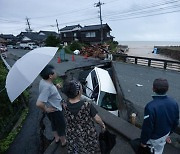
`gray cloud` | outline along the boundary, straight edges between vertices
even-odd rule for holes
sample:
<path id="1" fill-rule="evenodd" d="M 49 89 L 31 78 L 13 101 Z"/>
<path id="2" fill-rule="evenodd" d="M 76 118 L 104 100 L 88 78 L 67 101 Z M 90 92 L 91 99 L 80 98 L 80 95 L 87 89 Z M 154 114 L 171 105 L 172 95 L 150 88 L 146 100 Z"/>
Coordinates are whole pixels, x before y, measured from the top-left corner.
<path id="1" fill-rule="evenodd" d="M 112 29 L 112 35 L 116 37 L 114 38 L 119 41 L 125 40 L 162 41 L 180 41 L 180 30 L 178 26 L 180 23 L 179 19 L 180 11 L 180 2 L 170 3 L 166 5 L 161 5 L 159 5 L 170 1 L 172 2 L 176 0 L 137 0 L 103 0 L 104 4 L 102 7 L 103 23 L 108 23 Z M 72 0 L 52 0 L 54 1 L 46 0 L 0 0 L 0 33 L 12 33 L 16 35 L 22 31 L 24 31 L 26 27 L 26 23 L 25 19 L 26 17 L 30 18 L 31 27 L 32 27 L 34 31 L 45 30 L 50 30 L 57 31 L 55 20 L 58 19 L 59 24 L 60 28 L 67 25 L 80 24 L 83 26 L 93 24 L 99 24 L 98 12 L 98 8 L 94 7 L 94 3 L 98 3 L 98 0 L 90 0 L 92 1 L 80 0 L 76 1 Z M 145 16 L 155 14 L 163 13 L 164 11 L 169 12 L 176 11 L 174 10 L 179 10 L 179 12 L 139 18 L 141 16 Z M 147 7 L 153 6 L 156 4 L 161 6 L 158 7 L 154 7 L 154 9 L 162 11 L 155 12 L 155 10 L 151 12 Z M 135 19 L 123 20 L 121 19 L 133 18 Z M 135 12 L 130 12 L 130 11 L 140 10 Z M 129 12 L 128 14 L 124 12 Z"/>

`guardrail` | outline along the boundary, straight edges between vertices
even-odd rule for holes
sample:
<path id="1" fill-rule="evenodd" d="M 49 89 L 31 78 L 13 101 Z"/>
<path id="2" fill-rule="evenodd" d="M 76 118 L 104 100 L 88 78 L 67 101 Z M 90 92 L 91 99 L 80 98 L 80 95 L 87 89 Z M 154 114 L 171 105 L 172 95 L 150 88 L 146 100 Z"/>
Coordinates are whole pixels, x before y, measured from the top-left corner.
<path id="1" fill-rule="evenodd" d="M 161 59 L 151 58 L 143 57 L 129 56 L 127 55 L 113 54 L 113 60 L 117 61 L 119 60 L 124 62 L 136 64 L 152 67 L 160 68 L 168 70 L 171 70 L 180 71 L 180 61 L 167 60 Z"/>
<path id="2" fill-rule="evenodd" d="M 2 55 L 1 53 L 1 58 L 5 65 L 8 70 L 12 69 L 11 68 L 9 64 L 7 63 L 5 59 Z"/>

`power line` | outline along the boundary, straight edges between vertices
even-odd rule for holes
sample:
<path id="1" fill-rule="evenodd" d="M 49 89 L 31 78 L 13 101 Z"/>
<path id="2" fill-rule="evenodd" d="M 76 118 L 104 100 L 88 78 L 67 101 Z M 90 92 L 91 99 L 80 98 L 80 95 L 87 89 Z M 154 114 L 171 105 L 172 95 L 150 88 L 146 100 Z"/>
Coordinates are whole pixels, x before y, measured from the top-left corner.
<path id="1" fill-rule="evenodd" d="M 19 24 L 20 23 L 25 23 L 21 21 L 9 20 L 1 18 L 0 19 L 1 22 L 10 23 L 15 23 Z"/>
<path id="2" fill-rule="evenodd" d="M 172 11 L 160 13 L 153 14 L 140 16 L 136 17 L 125 18 L 113 19 L 111 20 L 111 19 L 108 21 L 113 21 L 124 20 L 134 19 L 147 17 L 154 16 L 158 15 L 167 14 L 178 12 L 180 12 L 180 10 L 174 10 L 176 11 Z"/>
<path id="3" fill-rule="evenodd" d="M 180 3 L 179 5 L 170 6 L 159 8 L 154 9 L 150 10 L 146 10 L 138 12 L 132 12 L 125 14 L 121 14 L 112 16 L 109 18 L 106 19 L 112 19 L 121 18 L 121 17 L 124 18 L 134 16 L 143 15 L 141 14 L 145 15 L 151 13 L 149 14 L 154 13 L 165 11 L 171 9 L 176 9 L 180 7 Z M 106 18 L 106 16 L 104 17 Z"/>
<path id="4" fill-rule="evenodd" d="M 125 20 L 139 18 L 153 16 L 164 14 L 172 13 L 176 12 L 180 12 L 177 10 L 167 11 L 169 9 L 173 9 L 177 8 L 178 9 L 179 5 L 167 6 L 165 5 L 171 5 L 176 3 L 180 1 L 174 0 L 173 1 L 167 0 L 169 1 L 162 2 L 152 3 L 148 5 L 144 6 L 139 6 L 132 9 L 126 10 L 127 11 L 122 11 L 118 13 L 108 14 L 104 16 L 108 21 Z M 77 22 L 93 21 L 98 18 L 96 17 L 90 17 L 92 18 L 88 18 L 77 20 L 72 21 L 59 24 L 58 25 L 62 25 L 69 24 Z M 11 20 L 3 19 L 0 18 L 0 22 L 1 21 L 13 23 L 19 23 L 20 21 Z M 52 27 L 57 26 L 53 24 L 54 25 L 43 25 L 39 27 Z M 84 9 L 76 9 L 75 11 L 79 12 L 83 10 L 87 10 L 86 8 Z M 30 24 L 29 22 L 28 28 L 29 29 L 31 29 Z M 102 15 L 100 20 L 102 21 Z M 111 1 L 107 3 L 114 2 L 112 1 Z M 68 14 L 72 12 L 67 12 Z M 107 17 L 112 16 L 109 18 Z M 38 27 L 34 27 L 37 28 L 39 28 Z M 157 8 L 160 7 L 162 8 Z M 166 12 L 161 12 L 164 11 Z M 65 15 L 67 14 L 62 14 Z M 36 25 L 38 24 L 33 24 Z M 117 0 L 113 0 L 115 1 Z M 27 20 L 29 21 L 29 19 Z M 164 6 L 166 7 L 163 7 Z"/>
<path id="5" fill-rule="evenodd" d="M 46 16 L 32 17 L 32 19 L 37 19 L 44 18 L 55 17 L 60 16 L 64 16 L 68 14 L 72 14 L 73 12 L 73 14 L 77 12 L 84 11 L 85 9 L 85 11 L 90 9 L 91 8 L 87 7 L 83 9 L 77 9 L 69 11 L 58 13 L 52 15 Z"/>
<path id="6" fill-rule="evenodd" d="M 141 11 L 142 10 L 147 10 L 152 8 L 156 8 L 162 6 L 171 4 L 179 2 L 179 0 L 172 0 L 174 1 L 167 0 L 169 1 L 161 2 L 163 1 L 156 3 L 151 3 L 145 6 L 138 6 L 135 8 L 123 11 L 117 12 L 112 13 L 107 15 L 105 13 L 105 16 L 110 16 L 120 14 L 127 14 L 132 12 L 132 13 Z"/>

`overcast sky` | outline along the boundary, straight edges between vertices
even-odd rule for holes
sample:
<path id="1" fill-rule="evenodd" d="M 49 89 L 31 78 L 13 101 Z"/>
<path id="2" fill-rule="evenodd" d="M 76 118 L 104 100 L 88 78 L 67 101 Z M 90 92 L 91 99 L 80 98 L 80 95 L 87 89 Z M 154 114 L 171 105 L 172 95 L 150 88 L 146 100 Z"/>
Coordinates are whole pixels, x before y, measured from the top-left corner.
<path id="1" fill-rule="evenodd" d="M 113 35 L 117 41 L 180 41 L 180 0 L 112 0 L 102 0 L 100 1 L 105 4 L 102 5 L 102 15 L 103 23 L 108 23 L 112 30 L 111 35 Z M 80 24 L 82 26 L 89 25 L 98 24 L 100 23 L 99 16 L 99 7 L 95 7 L 94 3 L 96 3 L 100 0 L 31 0 L 0 0 L 0 33 L 7 34 L 12 34 L 16 35 L 23 31 L 27 28 L 26 21 L 26 17 L 28 17 L 33 31 L 37 32 L 40 30 L 46 30 L 57 31 L 56 22 L 56 18 L 59 24 L 59 28 L 63 28 L 64 26 Z"/>

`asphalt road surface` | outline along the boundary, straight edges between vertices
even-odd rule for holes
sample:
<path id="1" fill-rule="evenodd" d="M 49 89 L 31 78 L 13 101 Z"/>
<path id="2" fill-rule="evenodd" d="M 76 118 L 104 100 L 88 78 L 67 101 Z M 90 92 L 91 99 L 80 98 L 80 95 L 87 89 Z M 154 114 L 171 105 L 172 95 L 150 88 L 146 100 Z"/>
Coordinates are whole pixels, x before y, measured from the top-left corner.
<path id="1" fill-rule="evenodd" d="M 159 77 L 163 77 L 167 78 L 170 84 L 169 95 L 173 97 L 180 103 L 180 97 L 179 93 L 180 85 L 180 79 L 179 81 L 180 74 L 179 72 L 169 71 L 160 70 L 160 69 L 149 68 L 142 66 L 127 64 L 118 62 L 114 62 L 114 64 L 120 84 L 124 95 L 126 99 L 132 102 L 136 109 L 140 109 L 143 114 L 143 109 L 147 102 L 151 100 L 152 88 L 152 82 L 155 78 Z M 33 83 L 30 90 L 31 96 L 29 103 L 29 113 L 20 133 L 18 135 L 8 151 L 8 154 L 38 154 L 40 148 L 39 125 L 39 119 L 42 115 L 41 112 L 35 105 L 38 93 L 38 85 L 40 78 L 38 77 Z M 75 61 L 72 61 L 71 55 L 66 55 L 66 60 L 67 58 L 69 62 L 57 63 L 57 57 L 60 55 L 57 53 L 50 63 L 54 65 L 59 75 L 64 75 L 67 70 L 72 69 L 78 67 L 93 65 L 97 64 L 101 64 L 102 61 L 95 59 L 90 58 L 84 59 L 80 56 L 75 56 Z M 114 154 L 118 153 L 129 154 L 133 153 L 131 148 L 127 141 L 120 136 L 118 136 L 117 144 L 116 145 L 112 152 Z M 27 50 L 13 49 L 9 49 L 8 54 L 7 62 L 12 66 L 16 60 L 28 52 L 30 52 Z M 49 128 L 50 126 L 47 120 L 47 125 L 46 134 L 50 139 L 52 136 Z M 139 84 L 143 86 L 137 86 L 136 84 Z"/>
<path id="2" fill-rule="evenodd" d="M 40 150 L 39 124 L 39 120 L 42 115 L 41 112 L 35 105 L 38 93 L 38 84 L 40 79 L 38 76 L 37 78 L 33 83 L 31 86 L 30 91 L 29 112 L 29 113 L 25 122 L 21 130 L 10 147 L 7 153 L 10 154 L 38 154 Z M 57 58 L 58 54 L 57 54 L 50 63 L 54 65 L 59 74 L 63 74 L 69 69 L 82 66 L 86 66 L 94 64 L 97 64 L 102 63 L 98 60 L 90 59 L 86 60 L 79 56 L 75 56 L 75 62 L 71 62 L 71 56 L 67 55 L 67 59 L 69 59 L 69 62 L 66 62 L 58 64 L 57 62 Z M 126 140 L 120 136 L 118 136 L 117 139 L 117 143 L 111 153 L 114 154 L 122 153 L 125 154 L 133 154 L 133 151 L 129 144 L 127 140 Z M 13 49 L 8 51 L 8 58 L 6 59 L 10 66 L 14 64 L 16 60 L 28 52 L 27 50 L 17 50 L 19 49 L 13 50 Z M 45 132 L 47 138 L 52 139 L 52 135 L 49 122 L 47 118 L 45 122 L 46 126 L 46 130 Z M 60 152 L 57 148 L 56 153 Z"/>

